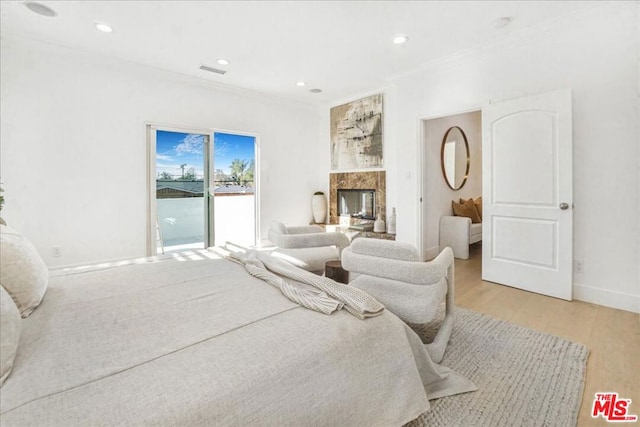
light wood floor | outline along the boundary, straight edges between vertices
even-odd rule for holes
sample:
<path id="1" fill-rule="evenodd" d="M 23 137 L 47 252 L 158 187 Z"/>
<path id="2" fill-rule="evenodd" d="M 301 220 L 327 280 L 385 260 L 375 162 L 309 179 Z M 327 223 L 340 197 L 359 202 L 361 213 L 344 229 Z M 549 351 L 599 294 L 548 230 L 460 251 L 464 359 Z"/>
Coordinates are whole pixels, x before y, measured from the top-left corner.
<path id="1" fill-rule="evenodd" d="M 456 260 L 456 293 L 455 298 L 457 305 L 507 321 L 583 344 L 590 350 L 587 368 L 586 382 L 577 426 L 608 425 L 602 418 L 592 419 L 590 415 L 595 392 L 618 392 L 620 398 L 632 399 L 629 414 L 640 416 L 640 315 L 629 312 L 578 301 L 569 302 L 481 280 L 481 244 L 471 245 L 471 256 L 469 260 Z M 640 425 L 636 423 L 622 423 L 622 425 Z"/>

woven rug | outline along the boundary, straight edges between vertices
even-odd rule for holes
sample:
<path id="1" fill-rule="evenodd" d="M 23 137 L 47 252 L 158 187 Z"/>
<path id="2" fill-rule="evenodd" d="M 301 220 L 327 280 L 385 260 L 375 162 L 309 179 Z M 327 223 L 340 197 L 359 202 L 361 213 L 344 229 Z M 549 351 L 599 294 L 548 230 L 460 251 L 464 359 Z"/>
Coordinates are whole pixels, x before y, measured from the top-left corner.
<path id="1" fill-rule="evenodd" d="M 576 424 L 583 391 L 587 360 L 589 352 L 585 346 L 493 318 L 458 306 L 456 313 L 456 322 L 446 354 L 441 363 L 473 381 L 479 387 L 478 391 L 430 401 L 432 409 L 404 427 L 439 426 L 571 426 Z M 421 336 L 429 334 L 428 330 L 418 331 Z"/>

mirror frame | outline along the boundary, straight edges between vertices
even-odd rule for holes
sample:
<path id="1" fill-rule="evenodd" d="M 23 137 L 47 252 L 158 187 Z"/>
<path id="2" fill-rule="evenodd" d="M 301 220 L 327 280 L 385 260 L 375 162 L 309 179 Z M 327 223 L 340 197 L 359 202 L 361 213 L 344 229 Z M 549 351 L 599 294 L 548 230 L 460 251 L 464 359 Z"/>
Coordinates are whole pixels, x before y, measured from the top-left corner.
<path id="1" fill-rule="evenodd" d="M 468 141 L 466 135 L 462 129 L 458 126 L 451 126 L 445 133 L 442 141 L 441 148 L 441 170 L 445 181 L 448 187 L 455 191 L 459 190 L 465 185 L 468 178 L 469 171 L 470 167 L 470 153 Z M 453 185 L 449 182 L 446 174 L 444 162 L 444 157 L 445 145 L 449 134 L 453 129 L 458 129 L 462 135 L 466 151 L 466 169 L 463 181 L 456 189 L 454 181 Z"/>

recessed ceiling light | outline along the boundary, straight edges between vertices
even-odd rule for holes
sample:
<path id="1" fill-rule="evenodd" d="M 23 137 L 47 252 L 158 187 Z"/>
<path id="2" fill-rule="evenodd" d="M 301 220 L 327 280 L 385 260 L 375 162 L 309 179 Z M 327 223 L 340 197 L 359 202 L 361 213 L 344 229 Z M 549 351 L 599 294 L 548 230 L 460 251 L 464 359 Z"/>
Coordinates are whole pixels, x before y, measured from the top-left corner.
<path id="1" fill-rule="evenodd" d="M 48 17 L 54 17 L 58 14 L 51 8 L 40 3 L 28 1 L 23 4 L 28 8 L 28 9 L 37 14 Z"/>
<path id="2" fill-rule="evenodd" d="M 307 84 L 303 81 L 298 81 L 296 84 L 297 86 L 302 87 L 306 85 Z"/>
<path id="3" fill-rule="evenodd" d="M 402 44 L 406 43 L 409 39 L 409 37 L 405 35 L 398 35 L 393 38 L 393 43 L 396 44 Z"/>
<path id="4" fill-rule="evenodd" d="M 310 92 L 315 94 L 316 93 L 321 93 L 322 91 L 322 89 L 316 88 L 312 89 L 311 88 Z"/>
<path id="5" fill-rule="evenodd" d="M 217 63 L 220 65 L 229 65 L 231 61 L 221 58 L 217 60 Z"/>
<path id="6" fill-rule="evenodd" d="M 105 23 L 102 23 L 98 22 L 94 24 L 97 30 L 101 31 L 102 32 L 109 33 L 113 32 L 113 28 L 109 25 Z"/>
<path id="7" fill-rule="evenodd" d="M 501 17 L 494 22 L 494 28 L 499 29 L 506 27 L 511 21 L 513 19 L 509 17 Z"/>

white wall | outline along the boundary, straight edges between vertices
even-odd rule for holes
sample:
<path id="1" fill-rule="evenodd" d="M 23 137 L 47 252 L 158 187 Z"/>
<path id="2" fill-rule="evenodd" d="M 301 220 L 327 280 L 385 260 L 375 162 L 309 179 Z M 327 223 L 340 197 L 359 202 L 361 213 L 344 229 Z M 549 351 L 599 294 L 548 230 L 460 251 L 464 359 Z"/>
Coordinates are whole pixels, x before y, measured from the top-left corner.
<path id="1" fill-rule="evenodd" d="M 423 148 L 424 158 L 423 181 L 423 207 L 425 211 L 423 226 L 423 236 L 424 258 L 429 259 L 436 256 L 439 250 L 439 221 L 441 216 L 452 215 L 451 200 L 458 202 L 460 198 L 465 199 L 476 198 L 482 195 L 482 146 L 481 115 L 479 111 L 451 115 L 422 121 L 424 144 Z M 469 146 L 470 167 L 467 181 L 463 187 L 456 191 L 449 188 L 444 179 L 441 167 L 441 146 L 444 135 L 451 126 L 459 126 L 465 133 Z"/>
<path id="2" fill-rule="evenodd" d="M 605 3 L 594 9 L 553 23 L 517 40 L 463 54 L 429 66 L 420 71 L 397 80 L 395 84 L 397 169 L 408 169 L 410 174 L 398 178 L 398 239 L 418 245 L 417 225 L 419 213 L 417 180 L 419 140 L 416 136 L 420 118 L 437 116 L 478 108 L 491 100 L 498 101 L 570 87 L 573 95 L 574 174 L 574 258 L 584 261 L 585 274 L 574 276 L 574 298 L 633 311 L 640 312 L 639 247 L 640 203 L 639 151 L 638 42 L 638 5 L 634 2 L 613 4 Z"/>
<path id="3" fill-rule="evenodd" d="M 9 225 L 22 232 L 30 239 L 50 266 L 143 256 L 146 250 L 146 147 L 145 122 L 196 128 L 213 128 L 257 134 L 259 138 L 260 159 L 261 235 L 266 236 L 269 221 L 275 219 L 294 224 L 305 224 L 311 217 L 311 198 L 318 185 L 317 108 L 246 91 L 217 88 L 196 79 L 54 46 L 18 39 L 3 38 L 1 44 L 1 118 L 0 174 L 4 182 L 6 203 L 2 213 Z M 61 258 L 51 257 L 51 246 L 61 246 Z"/>

